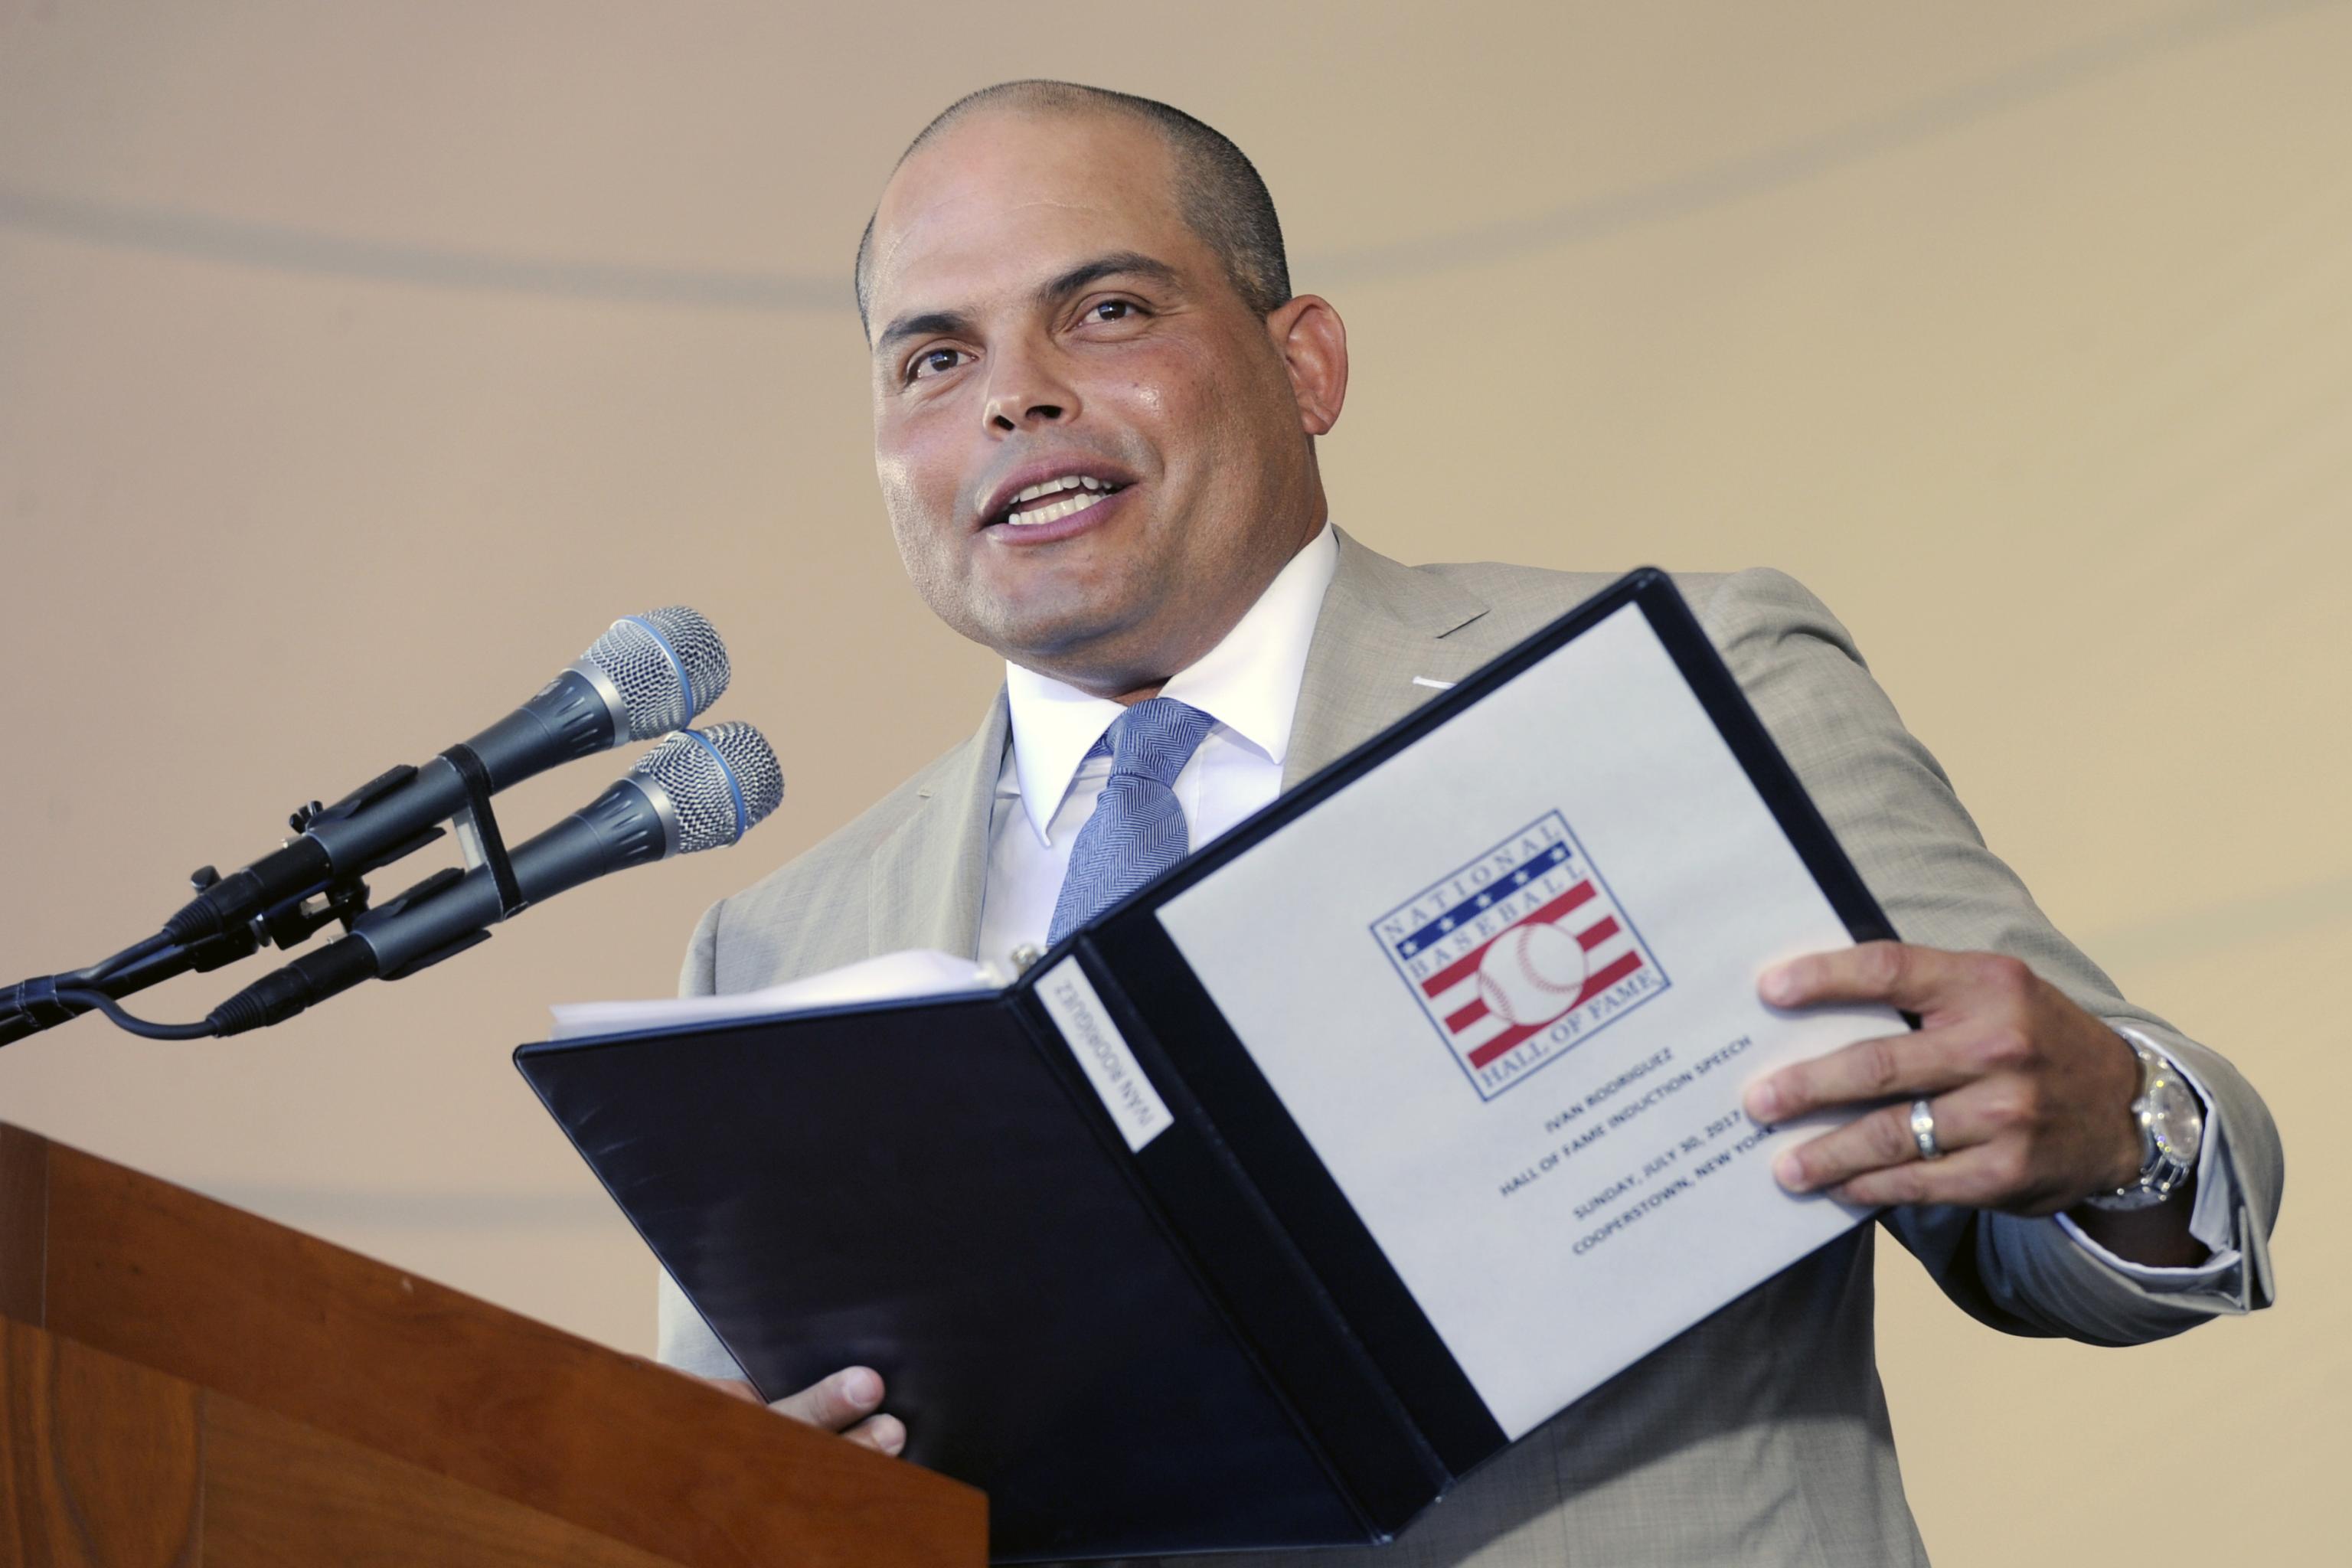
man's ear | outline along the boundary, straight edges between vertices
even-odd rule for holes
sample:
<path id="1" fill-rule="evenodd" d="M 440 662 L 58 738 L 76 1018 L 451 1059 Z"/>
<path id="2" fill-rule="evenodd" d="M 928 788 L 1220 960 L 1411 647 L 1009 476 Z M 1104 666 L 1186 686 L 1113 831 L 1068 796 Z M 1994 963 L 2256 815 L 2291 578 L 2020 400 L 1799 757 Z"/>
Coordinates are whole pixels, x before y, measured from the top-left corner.
<path id="1" fill-rule="evenodd" d="M 1304 432 L 1312 437 L 1329 432 L 1340 415 L 1347 387 L 1349 365 L 1345 326 L 1336 309 L 1319 296 L 1300 295 L 1279 307 L 1266 317 L 1267 331 L 1288 373 Z"/>

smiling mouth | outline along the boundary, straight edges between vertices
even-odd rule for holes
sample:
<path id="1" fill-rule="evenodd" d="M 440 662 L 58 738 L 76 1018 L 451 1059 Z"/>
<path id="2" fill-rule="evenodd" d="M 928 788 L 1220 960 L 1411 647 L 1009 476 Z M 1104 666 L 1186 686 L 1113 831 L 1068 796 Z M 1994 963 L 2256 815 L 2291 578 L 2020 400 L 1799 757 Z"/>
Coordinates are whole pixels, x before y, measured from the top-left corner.
<path id="1" fill-rule="evenodd" d="M 1127 487 L 1087 476 L 1070 475 L 1035 484 L 1015 494 L 1010 506 L 991 522 L 1015 528 L 1033 527 L 1061 521 L 1093 508 Z"/>

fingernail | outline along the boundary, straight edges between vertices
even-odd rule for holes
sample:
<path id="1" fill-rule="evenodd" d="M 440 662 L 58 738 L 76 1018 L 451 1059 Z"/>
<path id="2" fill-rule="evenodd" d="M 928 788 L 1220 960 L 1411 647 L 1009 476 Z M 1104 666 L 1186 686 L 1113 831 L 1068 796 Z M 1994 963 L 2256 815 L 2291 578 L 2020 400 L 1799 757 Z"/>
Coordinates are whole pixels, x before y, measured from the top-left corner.
<path id="1" fill-rule="evenodd" d="M 891 1420 L 877 1435 L 883 1452 L 895 1457 L 903 1451 L 907 1439 L 907 1433 L 902 1424 Z"/>
<path id="2" fill-rule="evenodd" d="M 1804 1174 L 1801 1160 L 1793 1151 L 1780 1156 L 1775 1161 L 1773 1169 L 1776 1180 L 1786 1189 L 1792 1192 L 1804 1191 Z"/>
<path id="3" fill-rule="evenodd" d="M 1786 966 L 1769 970 L 1761 978 L 1759 989 L 1765 1000 L 1775 1005 L 1785 1005 L 1791 1001 L 1797 993 L 1793 975 Z"/>
<path id="4" fill-rule="evenodd" d="M 853 1405 L 861 1409 L 870 1408 L 880 1402 L 881 1384 L 877 1374 L 868 1369 L 854 1369 L 845 1375 L 841 1387 L 843 1396 Z"/>
<path id="5" fill-rule="evenodd" d="M 1771 1081 L 1766 1080 L 1751 1086 L 1745 1096 L 1745 1108 L 1751 1120 L 1760 1124 L 1769 1125 L 1778 1118 L 1781 1108 L 1780 1092 Z"/>

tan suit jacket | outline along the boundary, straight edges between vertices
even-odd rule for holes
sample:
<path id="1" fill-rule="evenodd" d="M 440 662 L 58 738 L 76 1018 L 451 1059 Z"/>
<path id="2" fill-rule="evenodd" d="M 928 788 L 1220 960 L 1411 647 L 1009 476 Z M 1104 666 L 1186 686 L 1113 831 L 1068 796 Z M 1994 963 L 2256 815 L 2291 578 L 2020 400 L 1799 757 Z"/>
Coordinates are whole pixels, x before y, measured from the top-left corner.
<path id="1" fill-rule="evenodd" d="M 1751 1292 L 1589 1396 L 1464 1481 L 1388 1549 L 1301 1555 L 1317 1568 L 1636 1564 L 1891 1564 L 1926 1561 L 1903 1491 L 1873 1349 L 1872 1227 L 1864 1226 Z M 2192 1069 L 2214 1100 L 2240 1200 L 2244 1263 L 2224 1297 L 2155 1295 L 2096 1262 L 2047 1222 L 1952 1209 L 1893 1210 L 1884 1221 L 1963 1309 L 2003 1331 L 2122 1343 L 2151 1340 L 2271 1300 L 2267 1239 L 2281 1193 L 2282 1153 L 2266 1109 L 2233 1068 L 2117 994 L 2107 977 L 2051 926 L 2015 876 L 1988 851 L 1937 763 L 1906 731 L 1843 629 L 1815 598 L 1785 574 L 1754 571 L 1677 582 L 1893 923 L 1905 939 L 1935 947 L 2013 953 L 2097 1016 L 2137 1025 Z M 1002 696 L 977 732 L 824 843 L 705 915 L 681 977 L 687 994 L 749 990 L 905 947 L 975 951 L 995 785 L 1009 731 Z M 1491 564 L 1404 567 L 1342 537 L 1337 571 L 1316 626 L 1284 777 L 1292 785 L 1433 695 L 1412 678 L 1454 681 L 1601 587 L 1610 578 Z M 709 1374 L 733 1374 L 732 1362 L 665 1279 L 663 1359 Z"/>

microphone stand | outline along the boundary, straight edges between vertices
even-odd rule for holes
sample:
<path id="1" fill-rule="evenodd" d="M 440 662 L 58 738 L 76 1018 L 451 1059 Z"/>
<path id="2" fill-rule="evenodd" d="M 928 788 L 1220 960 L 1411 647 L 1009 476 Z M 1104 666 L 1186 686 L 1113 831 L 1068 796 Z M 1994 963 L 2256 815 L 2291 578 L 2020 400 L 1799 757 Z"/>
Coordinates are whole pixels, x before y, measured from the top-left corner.
<path id="1" fill-rule="evenodd" d="M 253 954 L 266 942 L 283 950 L 298 946 L 331 921 L 341 921 L 347 932 L 368 908 L 371 890 L 357 872 L 330 884 L 322 892 L 284 901 L 254 919 L 190 944 L 174 943 L 160 933 L 99 963 L 76 972 L 28 978 L 0 993 L 0 1047 L 68 1022 L 91 1009 L 91 1005 L 59 995 L 60 992 L 93 993 L 116 1000 L 184 973 L 215 971 Z M 206 865 L 190 876 L 191 884 L 199 894 L 219 879 L 217 869 Z M 315 802 L 293 814 L 292 824 L 299 834 L 321 811 Z M 438 828 L 398 847 L 401 854 L 441 836 Z"/>

